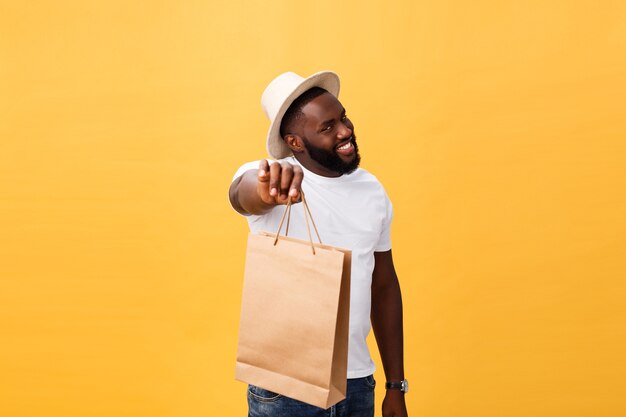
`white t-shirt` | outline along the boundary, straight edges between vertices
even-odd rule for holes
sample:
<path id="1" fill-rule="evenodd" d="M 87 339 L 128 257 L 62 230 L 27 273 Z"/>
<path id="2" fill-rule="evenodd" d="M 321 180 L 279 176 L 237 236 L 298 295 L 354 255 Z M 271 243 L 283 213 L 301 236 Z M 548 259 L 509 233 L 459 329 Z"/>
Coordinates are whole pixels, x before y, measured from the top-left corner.
<path id="1" fill-rule="evenodd" d="M 390 228 L 392 217 L 392 205 L 383 187 L 375 176 L 360 167 L 351 174 L 333 178 L 320 176 L 302 167 L 304 174 L 302 188 L 323 243 L 345 248 L 352 250 L 350 320 L 347 378 L 358 378 L 370 375 L 375 371 L 375 366 L 371 358 L 366 341 L 371 328 L 370 316 L 371 306 L 371 287 L 374 264 L 374 252 L 383 252 L 391 249 Z M 276 206 L 265 215 L 246 215 L 251 232 L 265 231 L 276 232 L 285 206 Z M 291 210 L 291 218 L 288 235 L 300 239 L 308 239 L 302 204 L 297 204 Z M 258 168 L 260 160 L 245 164 L 238 169 L 233 180 L 249 170 Z M 293 156 L 283 159 L 301 166 Z"/>

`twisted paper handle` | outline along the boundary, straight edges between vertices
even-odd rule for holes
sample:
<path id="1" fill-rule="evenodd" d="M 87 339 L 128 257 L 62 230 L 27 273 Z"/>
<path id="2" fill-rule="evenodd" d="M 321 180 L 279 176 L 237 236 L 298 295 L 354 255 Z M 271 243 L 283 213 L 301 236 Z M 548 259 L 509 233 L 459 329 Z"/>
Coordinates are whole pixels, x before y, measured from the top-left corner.
<path id="1" fill-rule="evenodd" d="M 321 238 L 312 216 L 303 191 L 301 190 L 302 201 L 307 230 L 311 247 L 313 254 L 315 254 L 315 250 L 311 234 L 309 223 L 309 217 L 313 226 L 318 239 L 319 243 L 322 244 Z M 286 217 L 287 221 L 285 236 L 289 235 L 288 234 L 291 209 L 292 202 L 290 196 L 288 202 L 282 217 L 275 236 L 274 245 L 276 245 L 278 241 L 279 235 L 283 224 Z"/>

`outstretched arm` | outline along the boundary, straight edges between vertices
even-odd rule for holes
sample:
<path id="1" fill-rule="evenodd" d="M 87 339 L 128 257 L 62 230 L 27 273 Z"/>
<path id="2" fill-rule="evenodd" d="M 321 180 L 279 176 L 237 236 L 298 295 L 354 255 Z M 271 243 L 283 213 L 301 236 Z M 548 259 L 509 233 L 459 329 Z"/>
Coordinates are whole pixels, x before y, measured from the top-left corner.
<path id="1" fill-rule="evenodd" d="M 262 214 L 279 204 L 286 204 L 289 198 L 296 203 L 300 198 L 300 188 L 303 177 L 303 171 L 298 165 L 294 165 L 287 162 L 269 164 L 267 160 L 262 160 L 257 169 L 247 171 L 232 182 L 229 191 L 229 199 L 234 209 L 243 214 Z"/>
<path id="2" fill-rule="evenodd" d="M 372 280 L 372 299 L 371 320 L 375 336 L 381 357 L 387 381 L 400 381 L 404 379 L 403 346 L 403 324 L 402 299 L 399 284 L 393 263 L 391 250 L 384 252 L 375 252 L 375 265 Z M 404 417 L 408 415 L 403 391 L 389 389 L 386 393 L 382 407 L 383 417 Z"/>

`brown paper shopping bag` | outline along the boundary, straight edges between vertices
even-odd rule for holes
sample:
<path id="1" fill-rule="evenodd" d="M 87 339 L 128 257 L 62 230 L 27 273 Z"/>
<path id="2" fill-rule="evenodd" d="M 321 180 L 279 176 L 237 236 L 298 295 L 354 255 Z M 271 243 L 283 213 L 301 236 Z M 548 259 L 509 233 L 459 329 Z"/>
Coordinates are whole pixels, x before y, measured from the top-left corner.
<path id="1" fill-rule="evenodd" d="M 307 215 L 311 215 L 303 195 L 302 203 L 309 232 L 309 241 L 279 235 L 285 216 L 289 216 L 291 207 L 288 203 L 277 234 L 263 232 L 249 235 L 247 248 L 236 369 L 236 379 L 321 408 L 328 408 L 345 398 L 346 389 L 348 341 L 351 251 L 322 244 L 312 243 Z"/>

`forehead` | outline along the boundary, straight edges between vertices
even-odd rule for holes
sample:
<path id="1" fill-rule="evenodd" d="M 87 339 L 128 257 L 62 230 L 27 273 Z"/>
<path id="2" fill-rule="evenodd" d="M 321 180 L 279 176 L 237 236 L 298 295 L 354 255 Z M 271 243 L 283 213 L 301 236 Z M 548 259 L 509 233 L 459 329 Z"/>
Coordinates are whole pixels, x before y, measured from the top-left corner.
<path id="1" fill-rule="evenodd" d="M 307 122 L 319 123 L 330 119 L 339 118 L 343 112 L 344 108 L 341 103 L 336 97 L 329 93 L 325 93 L 315 98 L 302 107 L 302 113 L 305 115 Z"/>

